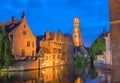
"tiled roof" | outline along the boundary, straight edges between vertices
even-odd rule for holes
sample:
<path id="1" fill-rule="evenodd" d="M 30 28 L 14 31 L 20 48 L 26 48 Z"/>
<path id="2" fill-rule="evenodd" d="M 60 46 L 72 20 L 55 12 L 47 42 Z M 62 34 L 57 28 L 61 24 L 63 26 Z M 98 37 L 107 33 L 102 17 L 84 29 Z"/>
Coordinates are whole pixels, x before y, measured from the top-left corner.
<path id="1" fill-rule="evenodd" d="M 22 21 L 22 19 L 18 19 L 18 20 L 11 21 L 3 22 L 1 24 L 0 23 L 1 27 L 5 28 L 5 29 L 8 33 L 12 31 L 16 28 L 18 27 L 16 26 L 19 26 Z"/>

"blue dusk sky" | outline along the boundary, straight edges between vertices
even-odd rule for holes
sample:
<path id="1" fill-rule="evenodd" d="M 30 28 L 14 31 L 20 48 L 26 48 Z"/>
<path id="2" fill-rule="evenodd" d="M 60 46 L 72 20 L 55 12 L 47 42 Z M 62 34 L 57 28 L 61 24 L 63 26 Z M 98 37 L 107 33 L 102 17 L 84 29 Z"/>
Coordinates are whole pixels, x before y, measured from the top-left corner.
<path id="1" fill-rule="evenodd" d="M 35 35 L 42 35 L 44 34 L 46 30 L 48 30 L 52 32 L 56 32 L 59 28 L 63 33 L 68 33 L 72 35 L 73 25 L 73 21 L 74 17 L 79 17 L 80 19 L 80 26 L 82 38 L 82 40 L 85 46 L 89 47 L 98 36 L 103 30 L 105 28 L 108 32 L 109 28 L 109 0 L 0 0 L 0 12 L 1 10 L 0 17 L 0 22 L 4 22 L 10 20 L 12 15 L 13 17 L 14 15 L 15 19 L 19 19 L 21 16 L 22 11 L 24 10 L 26 18 L 30 27 L 30 28 L 34 34 Z"/>

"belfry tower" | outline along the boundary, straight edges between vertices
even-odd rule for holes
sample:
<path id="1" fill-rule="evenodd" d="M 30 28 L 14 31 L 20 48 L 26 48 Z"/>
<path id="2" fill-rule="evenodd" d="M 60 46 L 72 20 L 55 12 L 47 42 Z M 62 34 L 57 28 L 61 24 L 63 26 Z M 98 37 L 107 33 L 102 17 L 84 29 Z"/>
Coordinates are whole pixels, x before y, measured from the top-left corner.
<path id="1" fill-rule="evenodd" d="M 80 27 L 80 20 L 77 16 L 75 19 L 74 17 L 74 23 L 73 36 L 74 45 L 78 47 L 81 46 L 82 46 L 81 36 Z"/>

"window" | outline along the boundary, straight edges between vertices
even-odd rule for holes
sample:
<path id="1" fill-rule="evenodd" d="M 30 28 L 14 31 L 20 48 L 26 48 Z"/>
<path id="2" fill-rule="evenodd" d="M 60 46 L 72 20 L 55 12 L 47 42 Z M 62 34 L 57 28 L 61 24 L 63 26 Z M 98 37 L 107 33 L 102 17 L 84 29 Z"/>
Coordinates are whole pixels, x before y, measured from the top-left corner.
<path id="1" fill-rule="evenodd" d="M 77 38 L 76 34 L 75 36 L 74 34 L 74 38 Z"/>
<path id="2" fill-rule="evenodd" d="M 46 56 L 46 60 L 48 60 L 48 56 Z"/>
<path id="3" fill-rule="evenodd" d="M 34 42 L 32 42 L 32 47 L 34 47 Z"/>
<path id="4" fill-rule="evenodd" d="M 23 31 L 23 35 L 26 35 L 26 31 Z"/>
<path id="5" fill-rule="evenodd" d="M 22 50 L 21 52 L 21 56 L 24 57 L 25 55 L 25 50 Z"/>
<path id="6" fill-rule="evenodd" d="M 55 55 L 53 55 L 53 59 L 55 59 Z"/>
<path id="7" fill-rule="evenodd" d="M 60 55 L 59 54 L 57 58 L 60 59 Z"/>
<path id="8" fill-rule="evenodd" d="M 27 47 L 30 47 L 30 41 L 27 41 Z"/>
<path id="9" fill-rule="evenodd" d="M 58 49 L 58 53 L 61 53 L 61 49 Z"/>
<path id="10" fill-rule="evenodd" d="M 55 48 L 53 48 L 53 53 L 57 53 L 57 49 Z"/>
<path id="11" fill-rule="evenodd" d="M 32 54 L 34 57 L 34 51 L 33 49 Z"/>

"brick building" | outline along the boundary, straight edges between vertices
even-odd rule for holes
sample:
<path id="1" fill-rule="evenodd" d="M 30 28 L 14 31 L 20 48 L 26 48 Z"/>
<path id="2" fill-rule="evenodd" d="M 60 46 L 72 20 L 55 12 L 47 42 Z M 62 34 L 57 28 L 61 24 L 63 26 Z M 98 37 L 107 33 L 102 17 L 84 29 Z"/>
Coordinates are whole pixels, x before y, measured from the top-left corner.
<path id="1" fill-rule="evenodd" d="M 113 66 L 112 71 L 112 82 L 110 83 L 120 83 L 120 63 L 119 65 L 120 61 L 120 0 L 110 0 L 110 25 L 111 31 L 110 29 L 110 34 L 111 40 L 110 38 L 111 42 L 110 40 L 112 52 L 112 62 Z"/>
<path id="2" fill-rule="evenodd" d="M 44 62 L 42 62 L 46 64 L 47 67 L 47 64 L 52 64 L 50 65 L 48 66 L 52 66 L 64 64 L 73 63 L 73 53 L 74 45 L 72 39 L 72 37 L 70 35 L 66 34 L 65 35 L 63 34 L 62 33 L 59 29 L 58 32 L 50 32 L 47 30 L 45 34 L 41 39 L 39 43 L 39 48 L 38 55 L 42 56 L 41 55 L 43 54 L 44 58 Z M 42 51 L 40 53 L 40 50 L 44 48 L 47 52 L 48 49 L 50 55 L 46 55 L 48 54 L 46 53 L 42 53 Z"/>
<path id="3" fill-rule="evenodd" d="M 12 19 L 11 20 L 6 22 L 2 22 L 1 25 L 8 33 L 11 45 L 12 53 L 14 56 L 14 57 L 16 60 L 21 59 L 25 59 L 26 56 L 35 56 L 36 54 L 36 38 L 33 34 L 29 27 L 28 22 L 27 24 L 26 18 L 24 13 L 23 11 L 21 18 L 16 20 L 15 20 L 13 16 L 12 15 Z"/>

